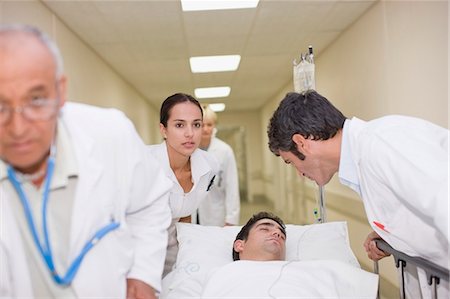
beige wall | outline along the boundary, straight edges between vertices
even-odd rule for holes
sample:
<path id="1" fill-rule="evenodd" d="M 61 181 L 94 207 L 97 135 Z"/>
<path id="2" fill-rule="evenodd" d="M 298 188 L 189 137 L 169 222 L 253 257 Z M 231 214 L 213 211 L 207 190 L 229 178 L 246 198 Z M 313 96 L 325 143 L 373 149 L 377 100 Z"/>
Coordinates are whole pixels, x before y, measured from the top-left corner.
<path id="1" fill-rule="evenodd" d="M 376 4 L 324 51 L 316 56 L 316 84 L 317 90 L 340 108 L 347 117 L 355 116 L 367 120 L 388 114 L 403 114 L 423 118 L 448 128 L 449 121 L 448 90 L 448 5 L 446 1 L 437 2 L 397 1 L 383 1 Z M 280 159 L 274 157 L 265 146 L 262 156 L 264 157 L 263 170 L 265 181 L 266 194 L 279 212 L 288 222 L 309 223 L 313 221 L 312 212 L 317 196 L 316 188 L 311 182 L 298 178 L 294 170 L 284 165 Z M 343 186 L 335 178 L 325 187 L 329 221 L 344 219 L 348 221 L 351 244 L 354 251 L 363 267 L 371 269 L 373 264 L 367 258 L 361 245 L 370 229 L 361 202 L 355 193 Z M 382 262 L 384 297 L 397 296 L 396 291 L 397 279 L 393 262 L 389 260 Z M 294 90 L 290 81 L 287 86 L 269 103 L 261 111 L 263 143 L 267 143 L 265 128 L 272 113 L 287 91 Z"/>
<path id="2" fill-rule="evenodd" d="M 132 120 L 141 136 L 147 144 L 159 141 L 159 134 L 156 129 L 159 122 L 159 112 L 152 106 L 132 87 L 76 35 L 39 1 L 9 1 L 0 3 L 0 23 L 24 23 L 34 25 L 46 32 L 57 42 L 61 50 L 65 66 L 65 72 L 68 77 L 68 97 L 70 101 L 83 102 L 105 107 L 115 107 L 125 112 Z"/>
<path id="3" fill-rule="evenodd" d="M 258 111 L 230 112 L 224 112 L 218 113 L 218 127 L 223 126 L 241 126 L 245 131 L 245 135 L 246 151 L 245 156 L 247 160 L 247 174 L 246 172 L 247 180 L 248 201 L 252 201 L 257 196 L 262 196 L 264 192 L 262 177 L 262 167 L 261 162 L 263 158 L 261 155 L 264 145 L 261 139 L 260 130 L 260 116 Z"/>

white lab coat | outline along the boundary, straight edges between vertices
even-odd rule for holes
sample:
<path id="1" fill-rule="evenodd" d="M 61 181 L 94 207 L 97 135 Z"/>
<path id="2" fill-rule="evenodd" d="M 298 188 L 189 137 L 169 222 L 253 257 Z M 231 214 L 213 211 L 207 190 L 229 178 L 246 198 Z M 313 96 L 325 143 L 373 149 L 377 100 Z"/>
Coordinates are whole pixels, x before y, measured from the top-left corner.
<path id="1" fill-rule="evenodd" d="M 213 137 L 207 150 L 210 153 L 218 160 L 220 168 L 216 177 L 214 185 L 204 201 L 200 205 L 198 210 L 200 223 L 202 225 L 223 226 L 227 223 L 237 225 L 239 224 L 240 202 L 237 167 L 234 154 L 232 148 L 220 139 Z"/>
<path id="2" fill-rule="evenodd" d="M 200 203 L 206 196 L 214 182 L 214 178 L 218 170 L 218 164 L 216 159 L 210 154 L 200 149 L 196 149 L 192 154 L 190 158 L 193 188 L 186 194 L 178 181 L 172 169 L 171 168 L 166 143 L 162 142 L 161 144 L 151 145 L 148 148 L 152 156 L 160 162 L 167 178 L 171 180 L 173 184 L 170 194 L 169 201 L 172 217 L 172 222 L 168 230 L 169 234 L 169 238 L 165 265 L 164 270 L 164 275 L 171 271 L 172 267 L 175 263 L 178 250 L 178 245 L 176 237 L 176 224 L 180 218 L 191 215 L 198 207 Z"/>
<path id="3" fill-rule="evenodd" d="M 73 260 L 79 253 L 86 242 L 96 230 L 110 222 L 112 217 L 120 223 L 120 228 L 106 235 L 85 257 L 72 284 L 74 290 L 78 297 L 126 298 L 126 278 L 140 279 L 160 291 L 163 263 L 167 242 L 167 229 L 170 223 L 170 210 L 168 204 L 168 193 L 172 185 L 164 175 L 157 161 L 149 157 L 145 146 L 137 134 L 132 124 L 122 113 L 112 109 L 103 109 L 75 103 L 67 103 L 62 110 L 60 120 L 67 128 L 74 148 L 79 174 L 72 214 L 69 260 Z M 0 273 L 11 273 L 6 286 L 0 288 L 10 291 L 3 296 L 18 297 L 33 297 L 27 268 L 20 238 L 13 239 L 12 233 L 17 233 L 17 226 L 14 220 L 6 217 L 10 210 L 6 203 L 9 199 L 0 187 L 1 210 L 0 225 L 4 233 L 0 234 L 0 244 L 6 244 L 5 255 L 9 258 L 8 265 L 1 263 L 0 267 L 9 267 L 9 269 L 1 269 Z"/>
<path id="4" fill-rule="evenodd" d="M 0 298 L 33 298 L 33 294 L 31 280 L 26 262 L 27 261 L 20 232 L 13 216 L 14 214 L 10 203 L 2 193 L 2 189 L 0 186 L 0 272 Z"/>
<path id="5" fill-rule="evenodd" d="M 448 149 L 449 131 L 426 121 L 410 117 L 398 116 L 389 116 L 368 122 L 354 118 L 345 122 L 343 133 L 343 142 L 339 175 L 341 181 L 359 193 L 363 200 L 368 220 L 373 229 L 388 243 L 395 249 L 412 256 L 420 256 L 448 269 L 449 265 L 448 210 L 448 178 L 449 154 Z M 430 298 L 431 294 L 428 286 L 421 283 L 423 298 Z M 440 298 L 448 298 L 448 285 L 441 289 L 445 297 Z M 414 298 L 420 298 L 420 294 L 409 290 Z M 384 224 L 384 230 L 374 223 Z"/>

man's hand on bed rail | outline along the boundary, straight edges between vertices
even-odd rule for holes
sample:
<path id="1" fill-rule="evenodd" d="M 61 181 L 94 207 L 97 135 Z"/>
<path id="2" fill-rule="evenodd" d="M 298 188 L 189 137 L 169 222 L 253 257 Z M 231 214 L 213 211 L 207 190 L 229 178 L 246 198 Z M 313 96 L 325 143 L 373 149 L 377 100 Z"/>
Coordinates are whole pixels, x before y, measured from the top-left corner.
<path id="1" fill-rule="evenodd" d="M 372 261 L 377 261 L 391 254 L 386 253 L 378 248 L 375 243 L 374 239 L 381 239 L 381 237 L 374 231 L 372 231 L 367 237 L 364 243 L 364 247 L 366 252 L 367 252 L 369 259 L 374 260 Z"/>

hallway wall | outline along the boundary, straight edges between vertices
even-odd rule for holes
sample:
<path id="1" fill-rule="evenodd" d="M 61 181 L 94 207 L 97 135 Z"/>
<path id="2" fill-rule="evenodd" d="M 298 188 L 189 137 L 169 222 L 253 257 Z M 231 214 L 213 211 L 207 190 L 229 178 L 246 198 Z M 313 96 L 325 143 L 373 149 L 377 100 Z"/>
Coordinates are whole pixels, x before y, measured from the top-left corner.
<path id="1" fill-rule="evenodd" d="M 217 126 L 220 131 L 220 126 L 224 127 L 231 126 L 240 126 L 245 132 L 245 156 L 247 160 L 246 163 L 247 199 L 242 199 L 252 202 L 257 198 L 263 197 L 264 195 L 262 172 L 262 152 L 265 145 L 261 140 L 260 127 L 261 121 L 259 111 L 229 112 L 224 112 L 218 113 L 218 122 Z M 235 155 L 240 153 L 235 152 Z"/>

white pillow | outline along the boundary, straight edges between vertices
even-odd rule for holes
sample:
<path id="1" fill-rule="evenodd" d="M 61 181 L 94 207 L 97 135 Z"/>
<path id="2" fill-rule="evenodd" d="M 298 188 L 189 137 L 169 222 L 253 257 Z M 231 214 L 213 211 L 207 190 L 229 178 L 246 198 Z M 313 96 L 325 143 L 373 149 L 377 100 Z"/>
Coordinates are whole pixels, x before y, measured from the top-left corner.
<path id="1" fill-rule="evenodd" d="M 174 270 L 164 284 L 171 291 L 178 287 L 188 286 L 193 289 L 195 283 L 200 284 L 199 276 L 202 279 L 212 269 L 232 262 L 232 245 L 242 226 L 230 226 L 224 227 L 206 226 L 184 223 L 177 223 L 177 236 L 179 244 L 179 250 Z M 359 268 L 360 267 L 350 247 L 346 222 L 328 222 L 330 223 L 307 225 L 287 225 L 286 260 L 308 260 L 331 259 L 343 261 Z M 176 292 L 178 296 L 188 294 L 181 292 Z M 166 297 L 163 290 L 162 298 Z M 193 296 L 193 290 L 188 291 Z"/>

